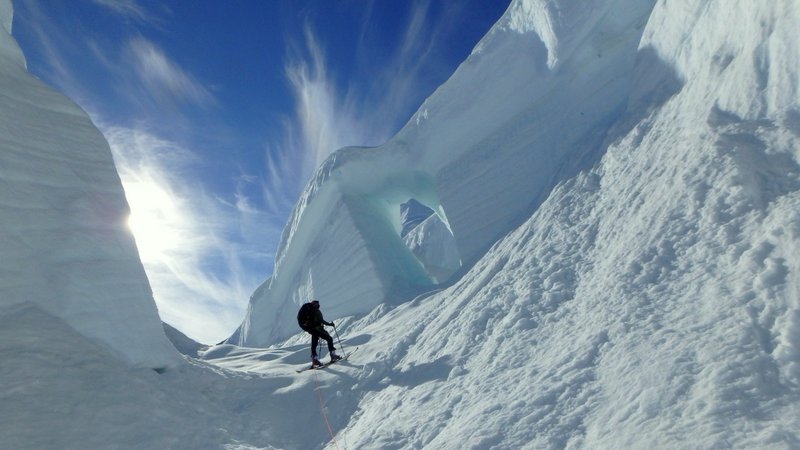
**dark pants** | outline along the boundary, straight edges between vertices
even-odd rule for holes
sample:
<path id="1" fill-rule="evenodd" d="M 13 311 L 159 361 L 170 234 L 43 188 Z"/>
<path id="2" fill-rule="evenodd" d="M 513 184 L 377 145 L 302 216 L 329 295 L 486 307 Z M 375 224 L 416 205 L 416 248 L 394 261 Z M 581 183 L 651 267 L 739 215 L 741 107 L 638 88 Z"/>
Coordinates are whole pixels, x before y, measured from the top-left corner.
<path id="1" fill-rule="evenodd" d="M 312 358 L 316 359 L 318 355 L 317 354 L 317 348 L 320 337 L 327 342 L 329 353 L 333 353 L 335 350 L 333 343 L 333 339 L 328 333 L 328 332 L 321 328 L 317 328 L 315 329 L 306 329 L 305 331 L 312 335 L 311 346 L 311 352 Z"/>

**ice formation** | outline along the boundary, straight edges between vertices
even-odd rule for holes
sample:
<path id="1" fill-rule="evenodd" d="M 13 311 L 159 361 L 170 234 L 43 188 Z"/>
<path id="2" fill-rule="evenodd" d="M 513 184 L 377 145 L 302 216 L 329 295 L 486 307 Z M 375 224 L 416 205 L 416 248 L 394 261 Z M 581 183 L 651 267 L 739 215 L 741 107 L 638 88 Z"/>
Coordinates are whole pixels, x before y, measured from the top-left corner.
<path id="1" fill-rule="evenodd" d="M 131 233 L 125 226 L 129 210 L 108 144 L 84 111 L 66 97 L 36 79 L 27 72 L 24 56 L 11 35 L 12 6 L 9 0 L 0 0 L 0 201 L 0 239 L 3 255 L 0 265 L 0 310 L 39 308 L 64 321 L 80 333 L 105 345 L 130 363 L 153 367 L 173 366 L 181 360 L 164 335 L 150 288 Z"/>

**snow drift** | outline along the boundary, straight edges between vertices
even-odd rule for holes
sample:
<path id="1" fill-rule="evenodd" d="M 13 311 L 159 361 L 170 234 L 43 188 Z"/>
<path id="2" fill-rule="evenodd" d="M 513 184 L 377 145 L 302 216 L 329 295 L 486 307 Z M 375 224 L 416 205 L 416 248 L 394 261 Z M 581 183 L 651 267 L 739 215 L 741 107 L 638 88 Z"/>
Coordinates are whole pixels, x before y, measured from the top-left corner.
<path id="1" fill-rule="evenodd" d="M 31 304 L 62 320 L 83 335 L 106 345 L 119 356 L 133 364 L 154 367 L 172 366 L 178 363 L 179 357 L 164 335 L 147 279 L 126 221 L 129 211 L 107 142 L 78 106 L 27 73 L 23 55 L 11 35 L 12 6 L 9 0 L 0 0 L 0 183 L 0 240 L 3 256 L 0 262 L 0 313 L 20 304 Z"/>

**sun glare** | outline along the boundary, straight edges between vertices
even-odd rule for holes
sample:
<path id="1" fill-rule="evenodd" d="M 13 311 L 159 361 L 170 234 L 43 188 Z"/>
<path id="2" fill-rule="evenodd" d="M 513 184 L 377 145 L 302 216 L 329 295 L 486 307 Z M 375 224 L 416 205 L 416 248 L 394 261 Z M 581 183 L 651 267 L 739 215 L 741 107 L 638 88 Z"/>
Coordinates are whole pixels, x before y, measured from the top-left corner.
<path id="1" fill-rule="evenodd" d="M 151 261 L 163 258 L 166 253 L 179 247 L 182 221 L 178 206 L 170 193 L 154 183 L 137 182 L 126 185 L 126 193 L 131 210 L 128 225 L 134 235 L 140 255 L 143 261 Z"/>

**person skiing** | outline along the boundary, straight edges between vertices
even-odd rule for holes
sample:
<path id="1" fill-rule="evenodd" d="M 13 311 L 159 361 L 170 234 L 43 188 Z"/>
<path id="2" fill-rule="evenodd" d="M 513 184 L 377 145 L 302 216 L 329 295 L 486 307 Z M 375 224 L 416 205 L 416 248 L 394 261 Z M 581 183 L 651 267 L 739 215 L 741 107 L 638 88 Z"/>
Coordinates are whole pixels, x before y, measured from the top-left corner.
<path id="1" fill-rule="evenodd" d="M 312 336 L 311 343 L 311 350 L 312 368 L 322 366 L 322 363 L 318 360 L 317 347 L 320 338 L 326 341 L 330 356 L 330 362 L 338 361 L 342 358 L 335 353 L 335 348 L 333 343 L 333 339 L 328 332 L 324 329 L 323 325 L 336 327 L 334 323 L 325 321 L 320 310 L 320 305 L 318 300 L 314 300 L 301 306 L 297 316 L 299 327 Z"/>

